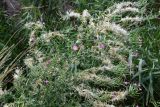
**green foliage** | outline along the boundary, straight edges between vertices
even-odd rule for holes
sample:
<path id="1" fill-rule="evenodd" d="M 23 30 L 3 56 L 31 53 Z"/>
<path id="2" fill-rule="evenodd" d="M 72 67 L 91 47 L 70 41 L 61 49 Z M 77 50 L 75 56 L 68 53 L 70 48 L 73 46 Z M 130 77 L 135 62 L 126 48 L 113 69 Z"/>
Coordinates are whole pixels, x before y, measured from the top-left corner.
<path id="1" fill-rule="evenodd" d="M 159 92 L 157 86 L 159 86 L 159 79 L 158 81 L 159 75 L 159 71 L 160 67 L 159 62 L 160 58 L 159 57 L 159 45 L 156 45 L 159 43 L 160 39 L 158 35 L 159 35 L 159 30 L 158 32 L 159 26 L 155 26 L 155 24 L 150 24 L 152 25 L 145 25 L 145 26 L 138 29 L 134 35 L 141 35 L 140 37 L 142 41 L 142 43 L 138 44 L 136 42 L 136 48 L 132 48 L 137 51 L 139 55 L 136 59 L 140 59 L 139 63 L 138 65 L 138 61 L 134 60 L 136 61 L 139 68 L 138 72 L 136 73 L 134 77 L 139 77 L 139 81 L 143 86 L 146 92 L 146 95 L 144 92 L 144 96 L 147 96 L 145 102 L 147 103 L 151 101 L 155 101 L 155 99 L 159 99 L 159 94 L 156 92 Z M 141 61 L 143 62 L 140 62 Z"/>
<path id="2" fill-rule="evenodd" d="M 151 8 L 158 6 L 156 1 L 148 0 L 137 0 L 138 4 L 131 3 L 131 4 L 117 8 L 116 7 L 120 0 L 55 0 L 21 0 L 22 4 L 22 13 L 17 17 L 10 18 L 5 17 L 2 11 L 0 11 L 0 49 L 2 49 L 0 53 L 0 70 L 4 70 L 11 64 L 7 62 L 12 52 L 13 54 L 13 58 L 21 56 L 20 52 L 26 54 L 26 48 L 27 50 L 27 54 L 25 58 L 21 59 L 22 64 L 18 65 L 24 69 L 18 69 L 14 72 L 12 72 L 14 80 L 13 81 L 14 86 L 0 97 L 1 104 L 6 104 L 10 107 L 40 107 L 38 106 L 47 107 L 60 107 L 93 107 L 136 106 L 150 106 L 152 105 L 156 107 L 159 105 L 159 79 L 160 59 L 159 52 L 160 46 L 156 44 L 160 42 L 159 32 L 160 28 L 159 23 L 159 19 L 155 18 L 159 15 L 157 8 Z M 11 45 L 16 44 L 13 49 L 7 48 L 2 48 L 5 46 L 13 46 Z M 133 10 L 126 11 L 122 9 L 130 6 Z M 0 75 L 1 82 L 8 73 Z M 73 11 L 78 16 L 69 16 Z M 10 73 L 14 70 L 11 65 Z M 88 10 L 92 15 L 88 15 Z M 14 60 L 14 66 L 16 65 Z M 5 63 L 8 66 L 4 66 Z"/>
<path id="3" fill-rule="evenodd" d="M 154 10 L 154 15 L 152 12 L 151 14 L 151 15 L 146 16 L 146 20 L 141 27 L 133 31 L 131 38 L 132 44 L 132 49 L 133 53 L 137 54 L 137 56 L 133 58 L 134 64 L 135 64 L 139 67 L 134 69 L 136 71 L 133 77 L 135 79 L 141 83 L 145 91 L 141 100 L 143 100 L 144 105 L 149 105 L 147 104 L 151 103 L 156 107 L 158 106 L 156 102 L 157 101 L 159 101 L 159 88 L 156 86 L 159 86 L 159 79 L 158 79 L 160 75 L 159 74 L 160 64 L 159 59 L 160 61 L 159 52 L 159 48 L 160 48 L 158 44 L 160 40 L 159 34 L 160 36 L 159 29 L 160 29 L 159 22 L 157 18 L 159 13 L 156 10 L 155 5 L 156 1 L 152 2 L 154 3 L 150 3 L 149 6 L 146 6 L 150 9 L 148 10 L 149 15 L 151 10 L 152 11 Z M 150 8 L 153 6 L 154 4 L 154 8 Z M 145 98 L 147 99 L 144 99 Z"/>
<path id="4" fill-rule="evenodd" d="M 67 73 L 63 73 L 63 74 L 59 72 L 59 74 L 55 74 L 59 76 L 57 76 L 51 75 L 53 74 L 48 75 L 48 72 L 42 68 L 36 67 L 38 68 L 33 68 L 32 71 L 27 74 L 27 78 L 25 77 L 21 77 L 19 80 L 15 81 L 15 87 L 14 91 L 16 92 L 13 97 L 15 98 L 15 106 L 21 106 L 23 105 L 29 107 L 48 106 L 53 106 L 53 105 L 57 107 L 60 106 L 67 106 L 76 104 L 77 100 L 78 102 L 78 97 L 72 94 L 76 92 L 70 88 L 72 84 L 68 75 L 67 77 Z M 56 81 L 53 81 L 54 80 Z"/>
<path id="5" fill-rule="evenodd" d="M 10 17 L 10 18 L 5 16 L 4 12 L 1 9 L 0 12 L 0 51 L 3 47 L 7 46 L 5 47 L 11 47 L 9 46 L 15 45 L 14 49 L 12 51 L 11 59 L 12 57 L 13 59 L 17 57 L 16 56 L 20 54 L 22 51 L 26 49 L 26 41 L 27 43 L 26 38 L 27 36 L 23 33 L 21 32 L 22 30 L 21 26 L 22 28 L 23 24 L 24 23 L 18 22 L 21 20 L 17 17 Z M 22 25 L 20 25 L 21 23 Z"/>

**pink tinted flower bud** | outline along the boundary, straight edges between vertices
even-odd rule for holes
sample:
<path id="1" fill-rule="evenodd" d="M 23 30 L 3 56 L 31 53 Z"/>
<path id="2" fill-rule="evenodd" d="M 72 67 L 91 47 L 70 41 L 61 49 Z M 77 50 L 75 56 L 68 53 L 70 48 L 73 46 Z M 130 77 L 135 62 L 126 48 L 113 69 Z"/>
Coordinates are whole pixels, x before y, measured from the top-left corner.
<path id="1" fill-rule="evenodd" d="M 49 82 L 50 81 L 46 80 L 43 82 L 47 85 Z"/>
<path id="2" fill-rule="evenodd" d="M 79 49 L 80 48 L 76 45 L 73 45 L 72 49 L 75 51 L 78 51 Z"/>
<path id="3" fill-rule="evenodd" d="M 102 49 L 106 48 L 105 47 L 105 45 L 101 43 L 100 45 L 99 43 L 99 48 Z"/>

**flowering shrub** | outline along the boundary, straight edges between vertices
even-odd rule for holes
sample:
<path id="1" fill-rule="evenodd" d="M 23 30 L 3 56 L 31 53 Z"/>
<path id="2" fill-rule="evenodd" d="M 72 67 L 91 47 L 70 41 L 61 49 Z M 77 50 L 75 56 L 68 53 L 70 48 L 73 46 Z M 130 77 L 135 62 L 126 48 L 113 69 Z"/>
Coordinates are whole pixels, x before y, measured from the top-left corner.
<path id="1" fill-rule="evenodd" d="M 111 107 L 120 106 L 131 105 L 135 106 L 136 102 L 134 98 L 138 96 L 139 92 L 141 92 L 141 88 L 138 84 L 131 82 L 131 78 L 129 68 L 128 58 L 129 48 L 129 42 L 128 37 L 130 33 L 130 28 L 127 26 L 134 25 L 144 20 L 140 16 L 140 7 L 138 3 L 134 2 L 122 2 L 111 7 L 107 9 L 103 12 L 99 13 L 97 17 L 93 16 L 86 9 L 82 13 L 77 13 L 71 10 L 65 13 L 67 14 L 62 18 L 66 21 L 70 23 L 69 28 L 63 29 L 59 31 L 47 31 L 44 24 L 39 21 L 35 22 L 29 22 L 24 27 L 30 31 L 28 46 L 29 44 L 29 50 L 28 54 L 24 60 L 24 62 L 29 71 L 26 77 L 21 75 L 18 77 L 19 72 L 15 72 L 15 76 L 14 89 L 16 93 L 14 97 L 16 106 L 78 106 L 105 107 L 103 106 Z M 132 14 L 132 17 L 127 15 L 128 13 Z M 128 99 L 132 99 L 132 101 L 128 101 Z M 127 100 L 127 103 L 123 102 Z"/>

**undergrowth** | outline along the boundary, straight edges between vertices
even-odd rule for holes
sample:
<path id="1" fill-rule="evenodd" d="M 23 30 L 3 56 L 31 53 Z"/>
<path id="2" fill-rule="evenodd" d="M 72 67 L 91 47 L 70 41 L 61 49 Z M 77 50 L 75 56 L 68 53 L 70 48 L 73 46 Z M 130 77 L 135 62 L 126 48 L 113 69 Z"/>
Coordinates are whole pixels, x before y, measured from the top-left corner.
<path id="1" fill-rule="evenodd" d="M 34 0 L 30 2 L 24 2 L 24 6 L 28 6 L 22 8 L 20 23 L 15 25 L 17 28 L 20 27 L 16 36 L 23 35 L 25 43 L 18 46 L 25 46 L 19 49 L 24 50 L 23 54 L 25 54 L 27 49 L 27 55 L 21 58 L 20 64 L 16 64 L 17 68 L 12 69 L 11 75 L 13 86 L 6 90 L 5 87 L 0 88 L 0 101 L 4 106 L 15 107 L 36 107 L 40 106 L 45 107 L 123 107 L 127 106 L 132 107 L 159 106 L 159 64 L 159 46 L 157 45 L 159 42 L 159 34 L 158 11 L 151 12 L 150 6 L 154 5 L 155 2 L 140 0 L 137 2 L 129 2 L 115 3 L 115 0 L 110 1 L 100 0 L 91 1 L 83 0 L 70 1 L 56 0 L 40 1 Z M 3 22 L 0 27 L 4 29 L 1 34 L 5 34 L 5 30 L 10 32 L 6 35 L 13 33 L 6 28 L 13 27 Z M 2 67 L 2 73 L 1 86 L 3 86 L 4 82 L 5 67 Z M 8 36 L 6 40 L 1 35 L 2 47 L 6 46 L 5 44 L 10 36 Z M 9 56 L 0 55 L 0 60 L 4 65 L 3 58 L 8 59 Z M 16 45 L 16 39 L 12 39 Z M 5 53 L 2 48 L 1 53 Z M 4 24 L 8 27 L 3 27 Z M 15 53 L 18 55 L 19 51 Z"/>

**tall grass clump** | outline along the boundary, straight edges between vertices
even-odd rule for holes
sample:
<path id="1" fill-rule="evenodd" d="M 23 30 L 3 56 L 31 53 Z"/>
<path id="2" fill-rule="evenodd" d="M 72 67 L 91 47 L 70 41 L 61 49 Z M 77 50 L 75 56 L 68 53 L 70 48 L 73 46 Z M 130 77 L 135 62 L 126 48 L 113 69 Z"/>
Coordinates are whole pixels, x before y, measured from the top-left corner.
<path id="1" fill-rule="evenodd" d="M 2 99 L 1 101 L 1 97 L 5 94 L 7 94 L 7 89 L 9 89 L 12 85 L 13 77 L 12 79 L 12 74 L 15 69 L 16 65 L 16 60 L 12 60 L 11 62 L 11 57 L 12 51 L 14 47 L 15 46 L 10 46 L 12 47 L 4 47 L 0 50 L 0 106 L 2 106 L 1 104 L 3 104 Z"/>
<path id="2" fill-rule="evenodd" d="M 6 16 L 5 10 L 4 9 L 0 9 L 0 50 L 4 47 L 12 47 L 10 46 L 14 45 L 14 50 L 13 48 L 11 58 L 13 59 L 17 57 L 21 52 L 27 48 L 26 45 L 28 35 L 27 37 L 24 32 L 22 30 L 23 27 L 22 27 L 25 21 L 23 19 L 21 22 L 21 18 L 17 15 L 18 16 L 11 16 L 13 17 Z"/>
<path id="3" fill-rule="evenodd" d="M 133 78 L 134 79 L 137 81 L 142 85 L 143 89 L 142 97 L 138 98 L 143 102 L 143 106 L 148 106 L 153 105 L 156 107 L 160 106 L 159 105 L 159 87 L 158 89 L 159 83 L 159 69 L 160 65 L 159 60 L 159 47 L 158 43 L 160 39 L 159 34 L 159 27 L 160 29 L 159 22 L 159 18 L 158 20 L 159 15 L 159 11 L 157 7 L 159 6 L 159 5 L 156 0 L 155 1 L 151 1 L 147 0 L 146 3 L 145 21 L 136 29 L 131 33 L 131 37 L 130 39 L 132 44 L 131 45 L 130 57 L 133 61 L 132 67 L 133 65 L 134 67 L 135 68 L 131 70 L 134 71 L 135 71 Z"/>
<path id="4" fill-rule="evenodd" d="M 134 64 L 138 66 L 135 68 L 137 72 L 134 74 L 133 78 L 138 80 L 137 81 L 143 86 L 144 90 L 145 90 L 141 99 L 142 100 L 143 100 L 144 104 L 148 106 L 149 103 L 153 103 L 153 105 L 158 106 L 155 101 L 159 102 L 159 87 L 158 89 L 159 83 L 159 69 L 160 65 L 159 60 L 159 47 L 158 43 L 160 39 L 159 36 L 159 28 L 160 28 L 158 24 L 159 22 L 157 18 L 155 16 L 154 18 L 146 17 L 148 18 L 143 26 L 140 27 L 134 31 L 131 38 L 132 38 L 132 56 L 136 56 L 133 59 Z M 144 99 L 142 98 L 146 98 Z M 138 42 L 135 42 L 136 41 Z"/>

